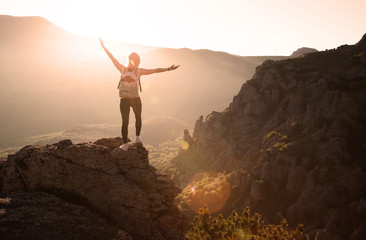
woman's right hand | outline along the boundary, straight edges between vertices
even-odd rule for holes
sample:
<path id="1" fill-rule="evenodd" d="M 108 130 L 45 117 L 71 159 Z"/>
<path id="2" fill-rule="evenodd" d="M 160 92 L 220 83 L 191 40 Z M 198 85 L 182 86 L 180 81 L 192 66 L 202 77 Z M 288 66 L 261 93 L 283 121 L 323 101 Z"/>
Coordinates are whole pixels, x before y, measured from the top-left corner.
<path id="1" fill-rule="evenodd" d="M 102 41 L 101 37 L 98 36 L 98 38 L 103 49 L 106 53 L 108 56 L 112 61 L 114 65 L 118 70 L 119 71 L 121 71 L 122 67 L 124 66 L 120 64 L 108 50 L 105 46 L 103 40 Z"/>

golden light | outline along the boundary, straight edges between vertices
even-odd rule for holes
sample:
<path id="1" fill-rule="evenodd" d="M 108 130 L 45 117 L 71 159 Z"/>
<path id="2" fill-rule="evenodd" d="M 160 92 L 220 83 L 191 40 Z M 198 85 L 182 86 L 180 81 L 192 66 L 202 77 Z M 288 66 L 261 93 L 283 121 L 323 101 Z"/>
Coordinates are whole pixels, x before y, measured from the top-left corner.
<path id="1" fill-rule="evenodd" d="M 169 131 L 171 132 L 170 133 L 174 135 L 175 135 L 177 131 L 173 129 Z"/>
<path id="2" fill-rule="evenodd" d="M 237 232 L 238 235 L 240 240 L 249 240 L 251 237 L 251 235 L 250 231 L 242 229 L 238 229 Z"/>
<path id="3" fill-rule="evenodd" d="M 156 105 L 158 105 L 159 101 L 160 100 L 156 97 L 151 97 L 151 101 L 150 99 L 151 103 L 151 104 Z"/>
<path id="4" fill-rule="evenodd" d="M 189 146 L 188 142 L 184 141 L 181 143 L 181 148 L 184 150 L 188 150 Z"/>
<path id="5" fill-rule="evenodd" d="M 217 212 L 221 210 L 224 206 L 229 198 L 231 193 L 231 187 L 226 178 L 224 174 L 215 172 L 201 172 L 192 177 L 191 181 L 183 191 L 183 198 L 185 202 L 192 211 L 196 212 L 206 204 L 210 213 Z"/>
<path id="6" fill-rule="evenodd" d="M 329 1 L 319 1 L 311 0 L 299 5 L 297 1 L 286 0 L 269 3 L 262 1 L 208 1 L 179 1 L 151 1 L 145 0 L 133 1 L 109 0 L 105 1 L 75 0 L 39 0 L 35 1 L 19 0 L 16 1 L 2 1 L 1 8 L 3 14 L 23 16 L 42 16 L 64 29 L 71 32 L 96 38 L 98 36 L 109 41 L 117 41 L 161 47 L 178 48 L 186 47 L 196 49 L 212 49 L 246 56 L 251 55 L 287 55 L 299 47 L 306 46 L 322 49 L 338 46 L 345 43 L 358 41 L 364 29 L 360 22 L 365 22 L 364 1 L 360 0 L 354 1 L 332 1 L 332 11 L 329 11 Z M 229 37 L 229 42 L 223 39 L 221 32 L 216 29 L 225 29 L 225 35 Z M 314 10 L 314 5 L 318 6 L 312 17 L 308 19 L 308 12 Z M 347 33 L 340 34 L 339 29 L 347 29 Z M 258 31 L 258 29 L 266 29 L 266 31 Z M 245 48 L 241 46 L 251 46 L 251 48 Z"/>
<path id="7" fill-rule="evenodd" d="M 150 84 L 144 83 L 143 84 L 143 90 L 145 91 L 149 91 L 150 87 Z"/>

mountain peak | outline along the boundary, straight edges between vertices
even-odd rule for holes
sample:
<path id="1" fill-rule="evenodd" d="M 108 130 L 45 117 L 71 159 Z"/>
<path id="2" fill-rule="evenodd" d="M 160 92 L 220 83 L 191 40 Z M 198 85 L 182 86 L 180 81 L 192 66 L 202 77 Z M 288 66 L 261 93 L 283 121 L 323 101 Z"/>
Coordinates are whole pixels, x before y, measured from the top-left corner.
<path id="1" fill-rule="evenodd" d="M 316 52 L 318 52 L 318 50 L 313 48 L 303 47 L 301 48 L 300 48 L 294 51 L 290 56 L 291 57 L 297 57 L 301 56 L 305 54 Z"/>
<path id="2" fill-rule="evenodd" d="M 354 45 L 358 47 L 366 48 L 366 32 L 361 39 Z"/>

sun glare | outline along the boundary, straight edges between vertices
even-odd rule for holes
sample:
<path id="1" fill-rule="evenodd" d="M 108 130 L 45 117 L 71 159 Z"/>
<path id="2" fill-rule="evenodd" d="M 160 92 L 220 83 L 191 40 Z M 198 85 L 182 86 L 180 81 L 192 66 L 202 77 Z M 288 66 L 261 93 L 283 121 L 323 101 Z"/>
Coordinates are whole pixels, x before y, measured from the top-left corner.
<path id="1" fill-rule="evenodd" d="M 83 0 L 81 1 L 68 1 L 69 6 L 65 12 L 54 21 L 59 26 L 77 34 L 94 37 L 100 36 L 107 40 L 115 40 L 127 42 L 134 42 L 137 38 L 142 37 L 143 31 L 137 31 L 133 28 L 139 29 L 144 20 L 141 16 L 141 12 L 137 8 L 136 4 L 131 1 L 127 2 L 110 0 L 104 1 L 87 1 Z"/>
<path id="2" fill-rule="evenodd" d="M 294 1 L 282 0 L 272 4 L 261 1 L 211 1 L 207 0 L 197 1 L 136 0 L 132 1 L 110 0 L 99 1 L 89 0 L 36 0 L 32 1 L 20 0 L 6 1 L 1 5 L 3 14 L 23 16 L 42 16 L 64 29 L 76 34 L 93 37 L 101 36 L 105 40 L 140 44 L 149 46 L 175 48 L 209 49 L 247 56 L 290 54 L 299 47 L 313 47 L 319 50 L 357 41 L 364 32 L 361 22 L 365 22 L 364 5 L 363 0 L 356 0 L 350 4 L 346 1 L 336 1 L 326 0 L 321 2 L 313 0 L 300 2 Z M 347 33 L 341 29 L 348 29 Z"/>

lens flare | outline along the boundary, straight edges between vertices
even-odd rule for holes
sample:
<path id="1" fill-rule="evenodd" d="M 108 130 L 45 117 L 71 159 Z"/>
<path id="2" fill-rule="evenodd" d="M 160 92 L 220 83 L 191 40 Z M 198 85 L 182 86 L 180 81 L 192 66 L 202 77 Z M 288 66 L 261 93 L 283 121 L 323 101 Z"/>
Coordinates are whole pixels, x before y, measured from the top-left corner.
<path id="1" fill-rule="evenodd" d="M 220 211 L 224 206 L 229 198 L 231 193 L 231 187 L 226 178 L 224 174 L 215 172 L 203 172 L 195 175 L 187 186 L 183 191 L 183 198 L 188 206 L 192 211 L 196 212 L 206 204 L 210 213 L 211 213 Z"/>
<path id="2" fill-rule="evenodd" d="M 242 229 L 238 229 L 237 232 L 238 236 L 240 240 L 250 240 L 251 238 L 250 230 L 246 229 L 248 230 Z"/>
<path id="3" fill-rule="evenodd" d="M 158 105 L 159 101 L 160 100 L 156 97 L 151 97 L 151 104 L 154 105 Z"/>
<path id="4" fill-rule="evenodd" d="M 143 86 L 143 88 L 145 92 L 150 90 L 150 84 L 148 84 L 144 83 Z"/>
<path id="5" fill-rule="evenodd" d="M 189 146 L 189 143 L 185 141 L 184 140 L 181 144 L 181 148 L 184 150 L 188 150 Z"/>

